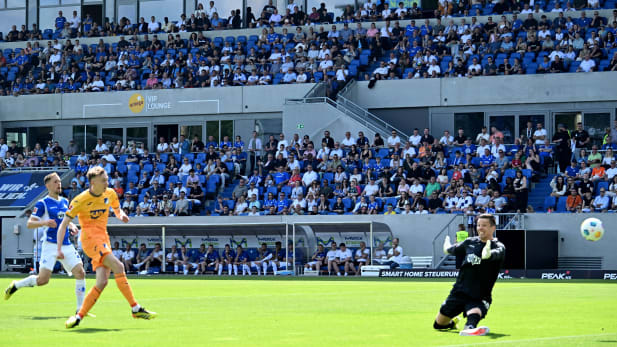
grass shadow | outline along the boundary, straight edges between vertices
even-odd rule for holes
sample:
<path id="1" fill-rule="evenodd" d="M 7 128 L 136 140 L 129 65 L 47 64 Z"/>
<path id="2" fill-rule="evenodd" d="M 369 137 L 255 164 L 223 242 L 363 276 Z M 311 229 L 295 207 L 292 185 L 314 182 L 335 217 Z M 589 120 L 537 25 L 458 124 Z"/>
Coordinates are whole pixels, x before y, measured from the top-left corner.
<path id="1" fill-rule="evenodd" d="M 112 328 L 83 328 L 77 327 L 74 329 L 64 329 L 60 330 L 58 329 L 54 329 L 54 331 L 61 332 L 73 333 L 84 334 L 103 333 L 116 332 L 124 331 L 126 329 Z"/>
<path id="2" fill-rule="evenodd" d="M 613 343 L 613 344 L 617 343 L 617 340 L 599 340 L 596 342 L 605 343 Z"/>

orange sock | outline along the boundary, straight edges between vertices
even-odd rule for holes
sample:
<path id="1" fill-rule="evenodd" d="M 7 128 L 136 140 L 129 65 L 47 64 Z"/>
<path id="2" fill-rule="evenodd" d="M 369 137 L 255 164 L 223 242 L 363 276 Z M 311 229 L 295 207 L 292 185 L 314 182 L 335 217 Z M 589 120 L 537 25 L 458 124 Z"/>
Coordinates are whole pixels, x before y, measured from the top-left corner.
<path id="1" fill-rule="evenodd" d="M 82 318 L 86 316 L 89 311 L 96 302 L 102 292 L 100 289 L 95 286 L 93 286 L 90 290 L 85 298 L 83 303 L 79 311 L 78 315 Z"/>
<path id="2" fill-rule="evenodd" d="M 133 307 L 137 305 L 137 303 L 133 295 L 132 289 L 131 288 L 128 282 L 125 274 L 115 274 L 115 280 L 119 289 L 122 293 L 132 308 Z"/>

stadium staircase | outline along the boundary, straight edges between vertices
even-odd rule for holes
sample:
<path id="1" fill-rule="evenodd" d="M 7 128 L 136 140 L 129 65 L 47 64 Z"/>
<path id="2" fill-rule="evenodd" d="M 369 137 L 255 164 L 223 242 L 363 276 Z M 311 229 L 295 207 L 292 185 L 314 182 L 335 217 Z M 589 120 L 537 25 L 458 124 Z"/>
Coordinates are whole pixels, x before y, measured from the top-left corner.
<path id="1" fill-rule="evenodd" d="M 531 205 L 535 211 L 540 212 L 546 212 L 545 200 L 550 194 L 552 190 L 550 186 L 550 183 L 555 174 L 549 174 L 546 178 L 542 178 L 539 182 L 532 183 L 532 187 L 529 191 L 528 201 L 528 205 Z"/>
<path id="2" fill-rule="evenodd" d="M 324 119 L 328 121 L 321 124 L 324 129 L 316 129 L 315 135 L 320 133 L 327 128 L 335 130 L 337 121 L 344 129 L 351 129 L 361 127 L 367 137 L 371 140 L 376 133 L 381 134 L 384 139 L 388 137 L 392 130 L 396 130 L 404 144 L 406 143 L 409 136 L 404 132 L 381 119 L 366 109 L 345 97 L 350 88 L 354 88 L 355 84 L 355 80 L 351 80 L 338 94 L 335 100 L 326 96 L 326 89 L 327 87 L 325 83 L 317 83 L 302 99 L 286 99 L 283 119 L 289 118 L 284 114 L 295 114 L 299 110 L 293 106 L 302 105 L 302 111 L 315 116 L 322 114 L 325 106 L 327 114 Z"/>

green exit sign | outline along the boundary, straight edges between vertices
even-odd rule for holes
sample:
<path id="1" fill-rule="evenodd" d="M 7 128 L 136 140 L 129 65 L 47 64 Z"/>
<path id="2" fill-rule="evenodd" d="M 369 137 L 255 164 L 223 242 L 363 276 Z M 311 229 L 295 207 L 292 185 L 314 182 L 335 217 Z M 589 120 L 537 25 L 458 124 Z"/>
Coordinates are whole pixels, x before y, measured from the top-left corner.
<path id="1" fill-rule="evenodd" d="M 303 129 L 304 128 L 304 124 L 300 123 L 297 124 L 297 129 Z"/>

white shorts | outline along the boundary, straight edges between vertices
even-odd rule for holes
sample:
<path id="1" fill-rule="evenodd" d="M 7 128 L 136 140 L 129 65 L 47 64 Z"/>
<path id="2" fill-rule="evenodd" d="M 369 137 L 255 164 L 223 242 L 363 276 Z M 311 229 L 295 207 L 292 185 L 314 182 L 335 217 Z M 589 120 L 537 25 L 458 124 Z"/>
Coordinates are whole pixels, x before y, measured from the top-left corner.
<path id="1" fill-rule="evenodd" d="M 57 259 L 57 246 L 56 244 L 44 241 L 41 248 L 40 267 L 48 270 L 53 271 L 56 261 L 60 262 L 69 276 L 72 274 L 72 269 L 76 266 L 83 263 L 79 255 L 72 244 L 68 245 L 62 245 L 61 249 L 64 255 L 64 259 Z"/>

